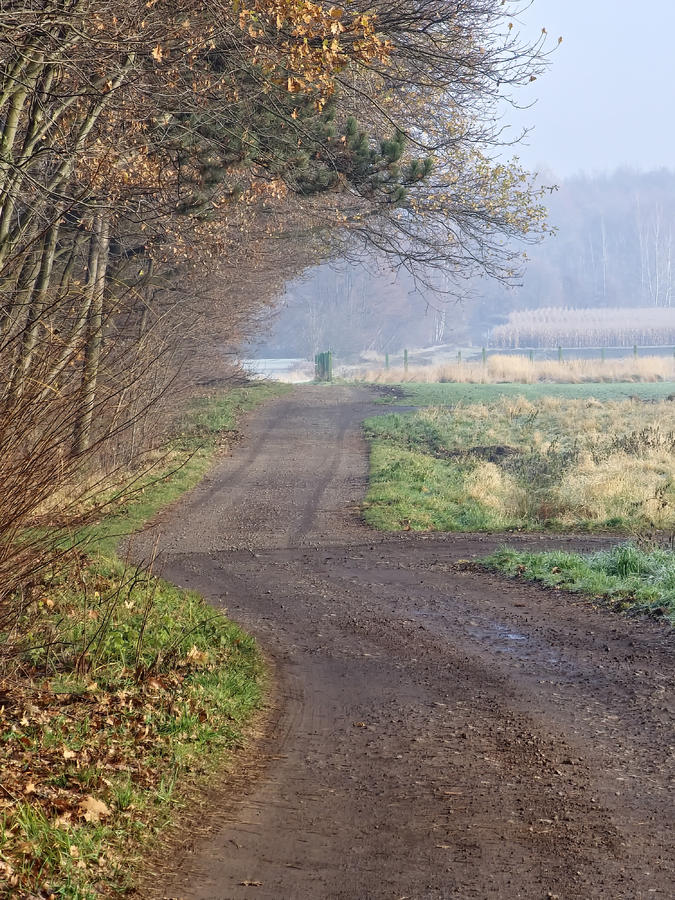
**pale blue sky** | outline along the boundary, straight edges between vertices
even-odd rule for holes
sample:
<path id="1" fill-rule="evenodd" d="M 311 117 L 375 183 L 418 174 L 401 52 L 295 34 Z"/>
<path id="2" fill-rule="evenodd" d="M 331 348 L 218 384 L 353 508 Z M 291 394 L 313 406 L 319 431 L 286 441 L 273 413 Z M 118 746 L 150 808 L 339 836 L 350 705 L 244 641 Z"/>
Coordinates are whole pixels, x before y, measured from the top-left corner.
<path id="1" fill-rule="evenodd" d="M 564 41 L 553 55 L 549 72 L 531 85 L 532 97 L 538 97 L 535 107 L 521 112 L 507 111 L 506 121 L 536 127 L 516 153 L 529 168 L 548 167 L 561 178 L 582 171 L 592 174 L 626 165 L 641 169 L 675 166 L 675 0 L 536 0 L 521 18 L 524 34 L 536 36 L 545 26 L 553 44 L 561 34 Z M 530 98 L 530 89 L 519 94 L 521 101 Z"/>

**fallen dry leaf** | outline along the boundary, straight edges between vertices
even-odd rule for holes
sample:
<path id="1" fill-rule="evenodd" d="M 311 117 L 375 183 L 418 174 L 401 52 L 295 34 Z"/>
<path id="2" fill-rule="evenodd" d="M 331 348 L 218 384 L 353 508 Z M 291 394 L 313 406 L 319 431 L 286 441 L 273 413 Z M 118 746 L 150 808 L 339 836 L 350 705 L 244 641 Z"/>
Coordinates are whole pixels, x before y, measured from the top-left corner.
<path id="1" fill-rule="evenodd" d="M 97 823 L 103 818 L 110 815 L 111 811 L 107 805 L 102 801 L 90 795 L 79 803 L 78 808 L 80 812 L 88 822 Z"/>
<path id="2" fill-rule="evenodd" d="M 247 880 L 240 882 L 241 887 L 242 886 L 262 886 L 263 882 L 256 880 Z"/>
<path id="3" fill-rule="evenodd" d="M 63 757 L 65 760 L 69 760 L 74 758 L 76 757 L 76 753 L 68 748 L 64 748 L 63 751 Z"/>
<path id="4" fill-rule="evenodd" d="M 194 645 L 187 654 L 186 659 L 189 662 L 199 664 L 205 664 L 208 660 L 208 655 L 206 652 L 198 650 L 199 649 Z"/>

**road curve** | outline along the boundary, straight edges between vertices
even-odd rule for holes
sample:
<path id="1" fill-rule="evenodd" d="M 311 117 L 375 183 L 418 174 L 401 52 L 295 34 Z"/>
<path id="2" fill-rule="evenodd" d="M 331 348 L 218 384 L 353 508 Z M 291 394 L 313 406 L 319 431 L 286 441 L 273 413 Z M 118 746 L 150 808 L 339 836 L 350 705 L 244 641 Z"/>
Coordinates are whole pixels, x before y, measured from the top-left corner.
<path id="1" fill-rule="evenodd" d="M 367 898 L 613 898 L 673 897 L 673 636 L 657 623 L 624 619 L 562 594 L 478 573 L 462 562 L 501 544 L 503 537 L 453 535 L 376 535 L 360 523 L 357 508 L 366 487 L 367 457 L 359 423 L 378 409 L 368 388 L 305 387 L 266 406 L 250 418 L 240 444 L 161 522 L 164 575 L 179 584 L 198 590 L 257 636 L 275 671 L 277 695 L 268 733 L 259 743 L 255 778 L 249 773 L 232 787 L 215 786 L 211 804 L 218 824 L 180 857 L 167 860 L 146 895 L 185 900 Z M 509 538 L 526 545 L 593 546 L 594 539 Z"/>

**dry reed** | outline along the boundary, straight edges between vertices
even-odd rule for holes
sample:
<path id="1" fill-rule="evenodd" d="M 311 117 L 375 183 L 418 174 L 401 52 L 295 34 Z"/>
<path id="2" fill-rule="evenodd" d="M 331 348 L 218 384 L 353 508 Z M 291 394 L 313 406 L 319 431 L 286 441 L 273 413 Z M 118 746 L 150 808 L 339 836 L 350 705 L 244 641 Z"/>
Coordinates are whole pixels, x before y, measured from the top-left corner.
<path id="1" fill-rule="evenodd" d="M 490 346 L 500 348 L 547 347 L 587 347 L 672 346 L 675 342 L 675 307 L 603 308 L 574 309 L 559 307 L 550 307 L 510 312 L 507 323 L 495 327 L 490 336 Z"/>
<path id="2" fill-rule="evenodd" d="M 509 382 L 529 384 L 536 383 L 633 382 L 658 382 L 675 380 L 675 362 L 672 358 L 663 356 L 628 357 L 614 360 L 588 359 L 575 359 L 567 361 L 531 361 L 526 356 L 496 354 L 488 357 L 486 364 L 479 362 L 451 362 L 425 366 L 410 366 L 407 370 L 402 367 L 386 369 L 371 369 L 354 377 L 360 381 L 375 383 L 494 383 Z"/>

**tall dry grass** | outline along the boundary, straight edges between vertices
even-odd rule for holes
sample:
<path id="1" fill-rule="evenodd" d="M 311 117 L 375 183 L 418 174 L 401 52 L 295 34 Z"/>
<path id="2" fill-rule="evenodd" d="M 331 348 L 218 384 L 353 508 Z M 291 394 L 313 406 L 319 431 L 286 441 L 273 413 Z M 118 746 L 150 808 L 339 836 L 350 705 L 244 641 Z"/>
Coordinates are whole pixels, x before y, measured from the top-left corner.
<path id="1" fill-rule="evenodd" d="M 637 527 L 670 528 L 675 520 L 675 458 L 673 454 L 675 415 L 672 402 L 664 400 L 648 404 L 626 400 L 600 402 L 594 399 L 542 397 L 532 401 L 521 396 L 489 404 L 470 404 L 454 410 L 421 410 L 418 417 L 473 441 L 509 445 L 522 454 L 520 462 L 509 456 L 496 465 L 479 461 L 468 480 L 469 496 L 502 515 L 505 520 L 532 521 L 552 519 L 573 528 L 581 522 L 600 523 L 612 520 Z"/>
<path id="2" fill-rule="evenodd" d="M 406 370 L 402 367 L 386 369 L 371 369 L 356 376 L 356 380 L 373 383 L 492 383 L 509 382 L 529 384 L 538 383 L 629 382 L 655 382 L 675 380 L 675 361 L 669 357 L 653 356 L 607 360 L 595 359 L 575 359 L 567 361 L 532 361 L 526 356 L 496 354 L 488 357 L 486 364 L 479 362 L 451 362 L 425 366 L 411 366 Z"/>
<path id="3" fill-rule="evenodd" d="M 532 400 L 519 396 L 480 403 L 458 403 L 451 407 L 425 407 L 409 418 L 393 415 L 371 420 L 367 426 L 377 443 L 367 510 L 369 521 L 392 530 L 406 523 L 415 528 L 437 528 L 441 530 L 485 530 L 596 527 L 638 532 L 675 529 L 675 404 L 666 400 L 647 403 L 630 399 L 601 402 L 594 398 L 539 397 Z"/>

